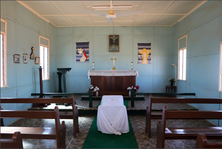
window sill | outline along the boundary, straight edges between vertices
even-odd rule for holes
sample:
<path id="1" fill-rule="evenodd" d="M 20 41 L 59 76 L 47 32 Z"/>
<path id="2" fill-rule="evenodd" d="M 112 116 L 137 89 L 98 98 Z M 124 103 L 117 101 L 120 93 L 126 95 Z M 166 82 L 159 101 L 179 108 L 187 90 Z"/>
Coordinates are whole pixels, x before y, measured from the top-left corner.
<path id="1" fill-rule="evenodd" d="M 6 86 L 1 86 L 1 88 L 5 88 L 10 86 L 8 85 L 4 85 Z"/>
<path id="2" fill-rule="evenodd" d="M 41 81 L 47 81 L 51 79 L 49 78 L 50 79 L 45 79 Z"/>
<path id="3" fill-rule="evenodd" d="M 176 79 L 178 80 L 176 81 L 188 81 L 186 80 Z"/>

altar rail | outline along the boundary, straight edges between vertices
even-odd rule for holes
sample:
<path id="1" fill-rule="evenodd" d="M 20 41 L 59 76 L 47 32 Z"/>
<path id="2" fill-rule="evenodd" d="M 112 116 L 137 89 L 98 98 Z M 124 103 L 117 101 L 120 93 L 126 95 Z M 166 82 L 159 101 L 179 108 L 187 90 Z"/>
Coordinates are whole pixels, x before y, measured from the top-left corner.
<path id="1" fill-rule="evenodd" d="M 134 107 L 134 99 L 136 95 L 151 95 L 151 94 L 155 96 L 155 95 L 158 96 L 166 96 L 170 97 L 183 96 L 196 96 L 196 94 L 194 93 L 137 93 L 133 90 L 135 89 L 131 89 L 131 107 Z"/>

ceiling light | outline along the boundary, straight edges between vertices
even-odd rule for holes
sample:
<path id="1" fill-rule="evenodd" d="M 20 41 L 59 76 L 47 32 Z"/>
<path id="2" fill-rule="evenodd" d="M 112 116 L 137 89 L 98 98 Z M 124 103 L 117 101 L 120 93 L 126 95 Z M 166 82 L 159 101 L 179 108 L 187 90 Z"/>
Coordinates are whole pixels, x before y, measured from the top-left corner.
<path id="1" fill-rule="evenodd" d="M 114 6 L 116 5 L 112 6 L 112 10 L 132 10 L 133 7 L 130 5 L 123 5 L 125 6 L 118 5 Z M 92 10 L 110 10 L 110 6 L 106 5 L 108 6 L 94 6 L 93 5 Z"/>

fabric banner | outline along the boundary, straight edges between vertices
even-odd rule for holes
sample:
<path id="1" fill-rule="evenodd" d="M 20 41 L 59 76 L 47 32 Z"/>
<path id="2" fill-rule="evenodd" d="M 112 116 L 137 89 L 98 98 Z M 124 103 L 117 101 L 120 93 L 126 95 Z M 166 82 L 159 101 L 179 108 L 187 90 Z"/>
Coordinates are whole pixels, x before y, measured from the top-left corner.
<path id="1" fill-rule="evenodd" d="M 151 64 L 151 43 L 138 43 L 138 64 Z"/>
<path id="2" fill-rule="evenodd" d="M 89 63 L 89 42 L 80 42 L 76 43 L 76 62 L 79 63 Z"/>

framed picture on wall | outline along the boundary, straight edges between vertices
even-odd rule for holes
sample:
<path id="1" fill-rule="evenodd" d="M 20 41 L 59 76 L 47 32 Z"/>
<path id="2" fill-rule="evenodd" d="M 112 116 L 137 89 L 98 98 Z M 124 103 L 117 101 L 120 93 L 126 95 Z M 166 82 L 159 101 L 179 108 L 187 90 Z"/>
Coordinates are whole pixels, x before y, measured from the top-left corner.
<path id="1" fill-rule="evenodd" d="M 119 35 L 109 35 L 109 52 L 119 52 Z"/>
<path id="2" fill-rule="evenodd" d="M 29 54 L 25 53 L 23 55 L 23 63 L 26 64 L 28 63 L 28 55 Z"/>
<path id="3" fill-rule="evenodd" d="M 14 54 L 14 63 L 20 63 L 20 54 Z"/>
<path id="4" fill-rule="evenodd" d="M 40 60 L 40 58 L 39 57 L 35 57 L 35 64 L 39 64 Z"/>

